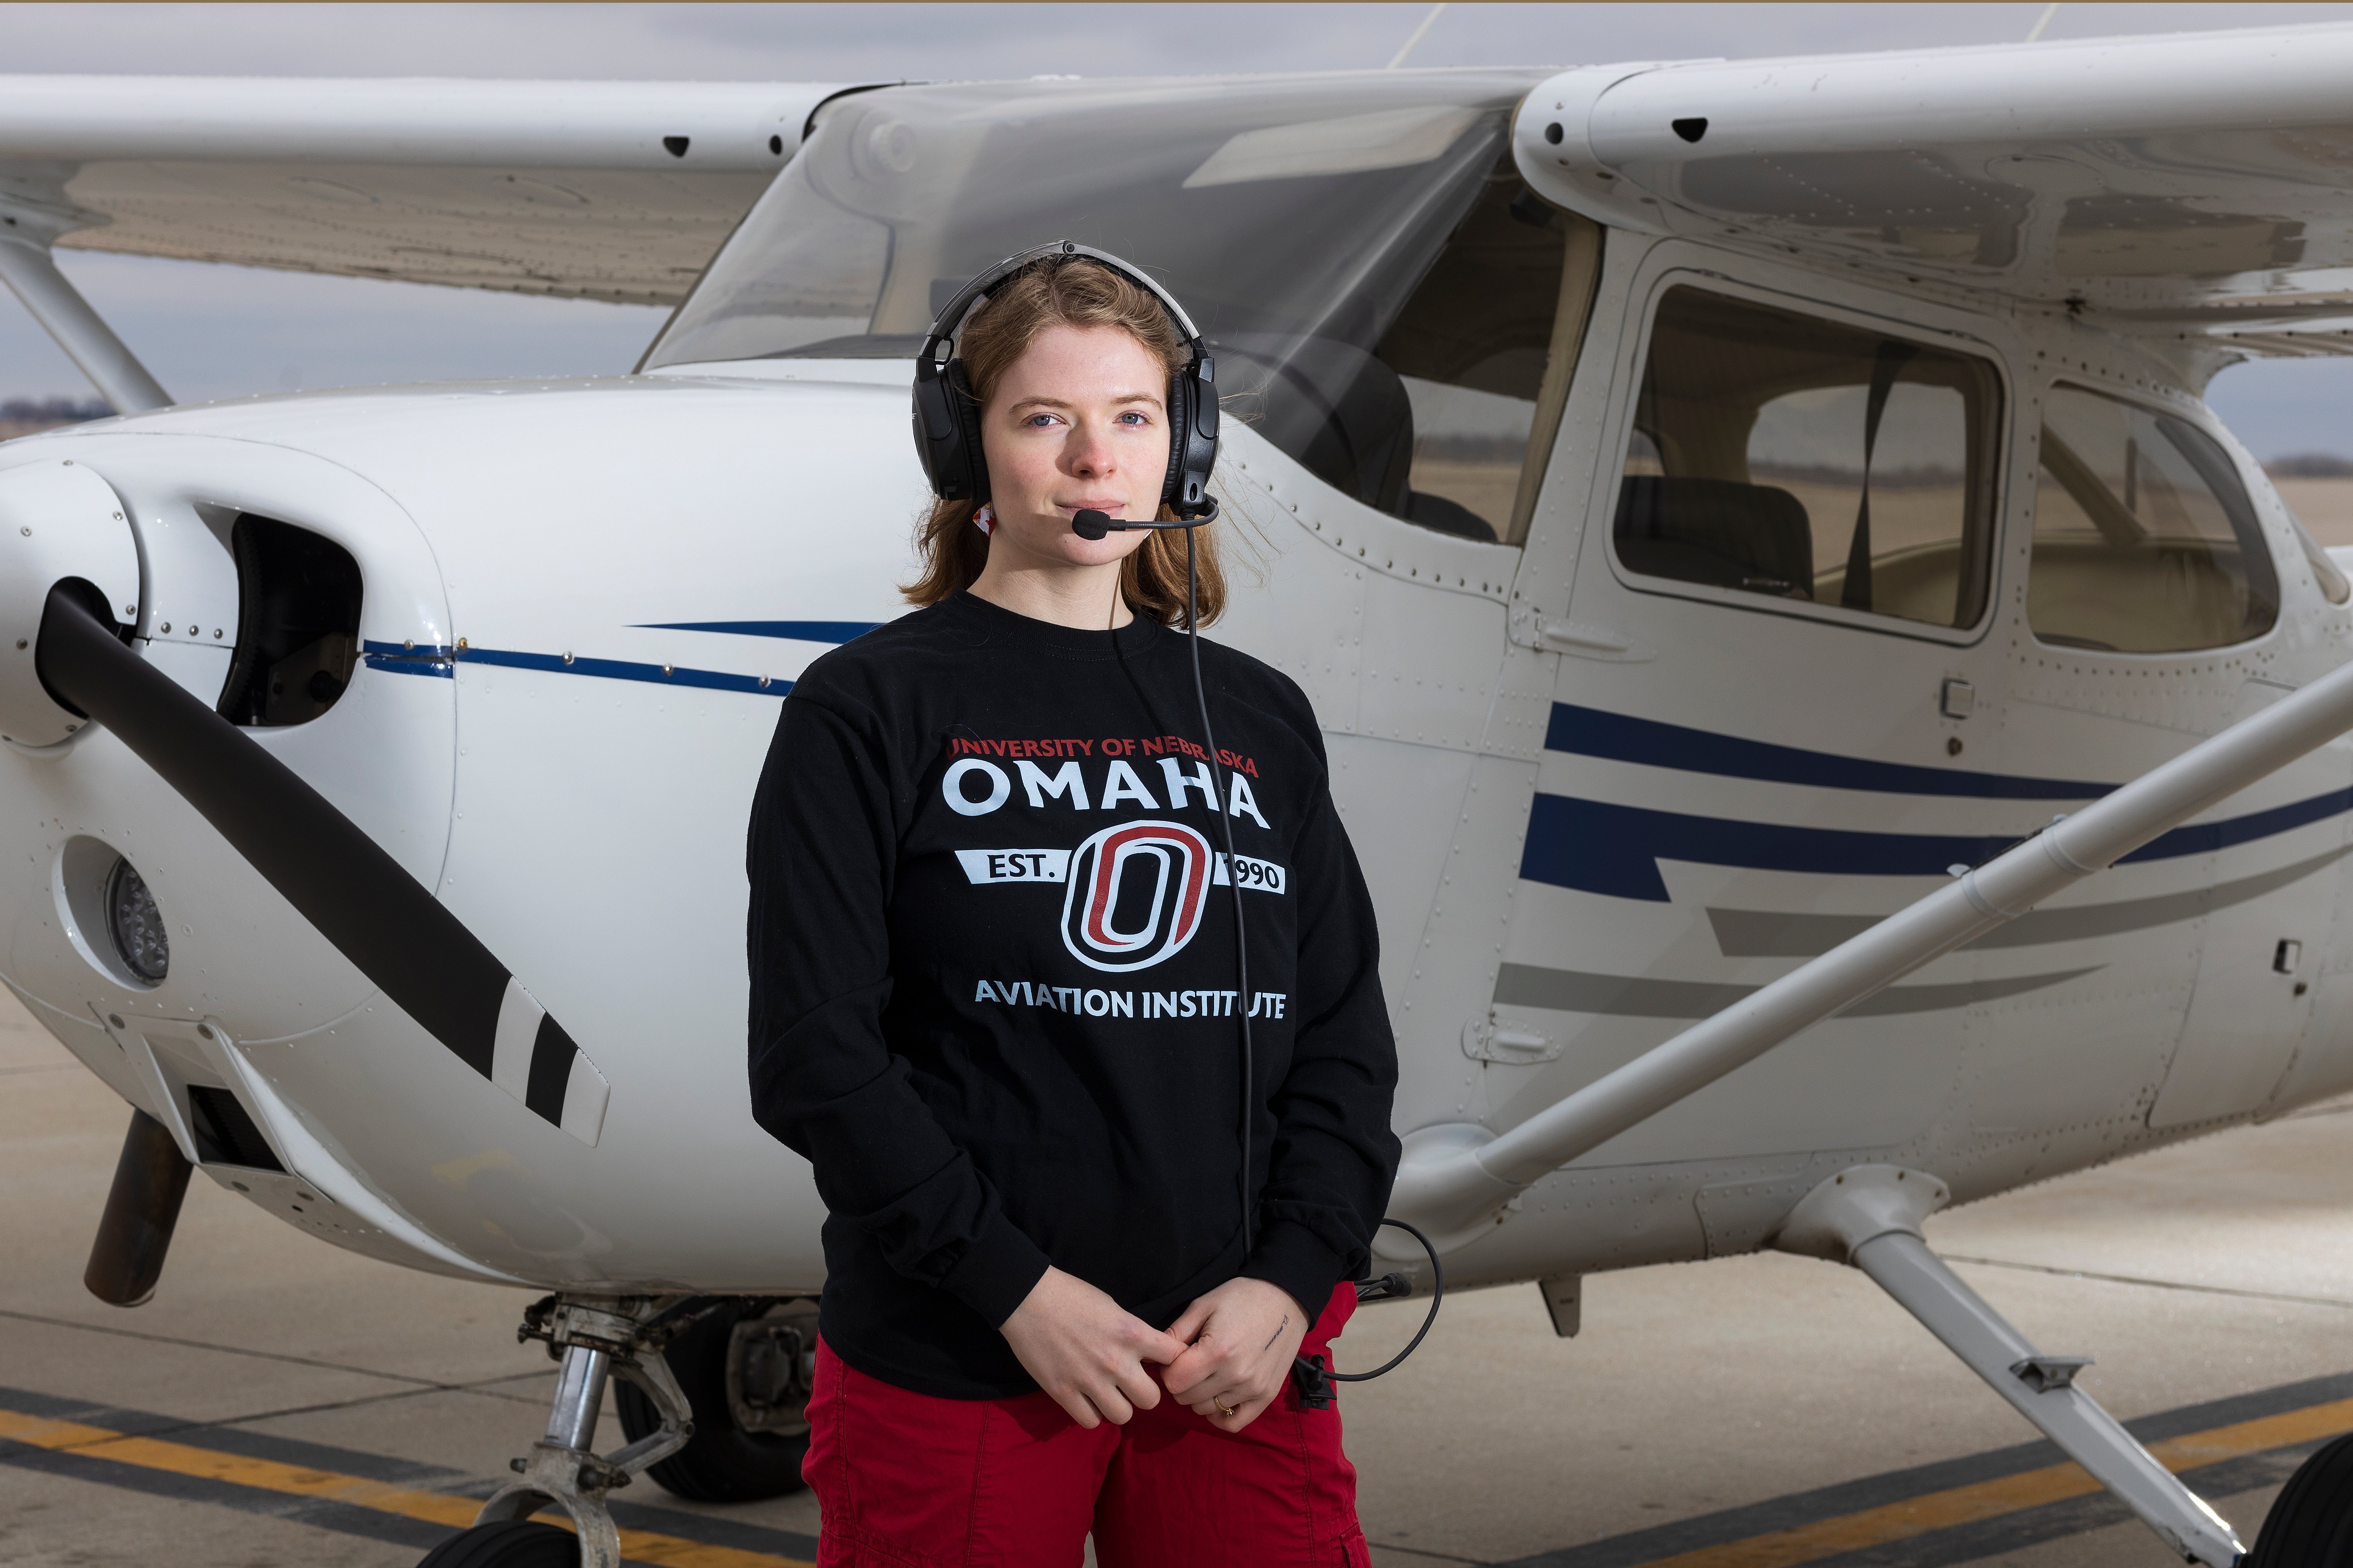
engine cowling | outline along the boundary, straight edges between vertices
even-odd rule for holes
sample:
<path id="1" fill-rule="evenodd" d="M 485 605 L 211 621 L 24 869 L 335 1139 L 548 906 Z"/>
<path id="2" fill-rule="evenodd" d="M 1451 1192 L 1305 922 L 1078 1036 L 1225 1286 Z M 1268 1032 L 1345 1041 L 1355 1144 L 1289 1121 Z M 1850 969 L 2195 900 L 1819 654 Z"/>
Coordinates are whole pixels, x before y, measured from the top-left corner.
<path id="1" fill-rule="evenodd" d="M 85 716 L 61 703 L 37 674 L 34 652 L 48 593 L 60 580 L 90 583 L 110 611 L 127 622 L 136 621 L 141 585 L 139 550 L 121 500 L 103 478 L 69 458 L 32 463 L 0 473 L 0 738 L 37 749 L 63 742 L 87 721 Z"/>

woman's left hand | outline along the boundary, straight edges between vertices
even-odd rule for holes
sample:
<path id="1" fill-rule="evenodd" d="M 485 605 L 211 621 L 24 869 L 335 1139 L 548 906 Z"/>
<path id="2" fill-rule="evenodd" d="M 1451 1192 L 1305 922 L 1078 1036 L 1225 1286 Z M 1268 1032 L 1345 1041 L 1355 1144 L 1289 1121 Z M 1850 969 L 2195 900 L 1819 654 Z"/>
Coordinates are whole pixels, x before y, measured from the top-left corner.
<path id="1" fill-rule="evenodd" d="M 1282 1389 L 1310 1322 L 1301 1306 L 1282 1288 L 1252 1278 L 1236 1278 L 1197 1299 L 1166 1331 L 1189 1348 L 1167 1367 L 1161 1380 L 1171 1395 L 1222 1430 L 1239 1433 L 1274 1402 Z"/>

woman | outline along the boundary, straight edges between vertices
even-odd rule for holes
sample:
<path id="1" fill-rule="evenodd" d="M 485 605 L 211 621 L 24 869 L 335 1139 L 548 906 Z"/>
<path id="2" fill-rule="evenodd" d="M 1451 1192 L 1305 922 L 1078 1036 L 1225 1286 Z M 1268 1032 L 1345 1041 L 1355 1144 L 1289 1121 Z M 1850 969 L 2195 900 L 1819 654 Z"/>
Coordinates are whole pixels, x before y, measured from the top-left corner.
<path id="1" fill-rule="evenodd" d="M 1053 254 L 1002 278 L 964 325 L 951 374 L 981 457 L 964 499 L 938 502 L 918 537 L 924 571 L 906 593 L 923 609 L 818 659 L 787 697 L 749 834 L 752 1103 L 763 1126 L 809 1160 L 830 1215 L 807 1474 L 822 1505 L 821 1563 L 1077 1563 L 1091 1530 L 1102 1564 L 1366 1563 L 1336 1409 L 1306 1410 L 1288 1379 L 1295 1354 L 1323 1354 L 1347 1318 L 1398 1155 L 1388 1121 L 1396 1073 L 1368 896 L 1329 795 L 1315 717 L 1293 681 L 1215 644 L 1198 648 L 1220 764 L 1211 766 L 1183 622 L 1187 584 L 1182 530 L 1074 533 L 1079 514 L 1166 519 L 1175 384 L 1189 356 L 1163 298 L 1108 260 Z M 1198 533 L 1198 607 L 1209 619 L 1224 597 L 1211 534 Z M 1242 886 L 1249 994 L 1237 981 L 1236 894 L 1221 857 L 1230 826 Z"/>

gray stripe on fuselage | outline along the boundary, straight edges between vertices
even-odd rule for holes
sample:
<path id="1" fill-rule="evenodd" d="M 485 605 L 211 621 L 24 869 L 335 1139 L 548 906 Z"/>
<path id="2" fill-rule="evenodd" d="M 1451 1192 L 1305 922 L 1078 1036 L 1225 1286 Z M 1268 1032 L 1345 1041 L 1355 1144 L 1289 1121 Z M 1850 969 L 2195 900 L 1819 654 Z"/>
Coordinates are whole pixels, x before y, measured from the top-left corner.
<path id="1" fill-rule="evenodd" d="M 2014 948 L 2110 936 L 2190 920 L 2260 897 L 2296 882 L 2353 853 L 2351 845 L 2257 876 L 2186 892 L 2068 909 L 2030 911 L 1973 941 L 1964 949 Z M 1706 911 L 1721 952 L 1727 957 L 1814 957 L 1878 923 L 1883 916 L 1799 913 L 1709 908 Z"/>
<path id="2" fill-rule="evenodd" d="M 1493 1000 L 1495 1005 L 1609 1016 L 1697 1019 L 1710 1016 L 1756 993 L 1759 986 L 1609 975 L 1507 963 L 1501 968 Z M 1846 1017 L 1905 1015 L 1950 1010 L 2058 984 L 2094 972 L 2094 967 L 1965 983 L 1890 986 L 1846 1010 Z"/>

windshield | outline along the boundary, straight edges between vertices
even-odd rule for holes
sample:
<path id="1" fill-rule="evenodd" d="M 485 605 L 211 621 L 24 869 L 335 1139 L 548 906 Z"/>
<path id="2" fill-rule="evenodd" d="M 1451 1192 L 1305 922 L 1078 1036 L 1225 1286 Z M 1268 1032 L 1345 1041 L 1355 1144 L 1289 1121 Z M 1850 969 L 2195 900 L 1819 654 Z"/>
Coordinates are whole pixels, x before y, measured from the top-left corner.
<path id="1" fill-rule="evenodd" d="M 939 307 L 968 279 L 1008 255 L 1060 237 L 1099 247 L 1148 270 L 1186 306 L 1216 355 L 1224 407 L 1342 489 L 1372 501 L 1403 458 L 1394 447 L 1409 391 L 1374 352 L 1506 156 L 1508 116 L 1537 73 L 1433 71 L 1408 76 L 964 85 L 892 89 L 845 98 L 826 108 L 814 134 L 747 217 L 647 357 L 648 368 L 766 357 L 913 357 Z"/>

